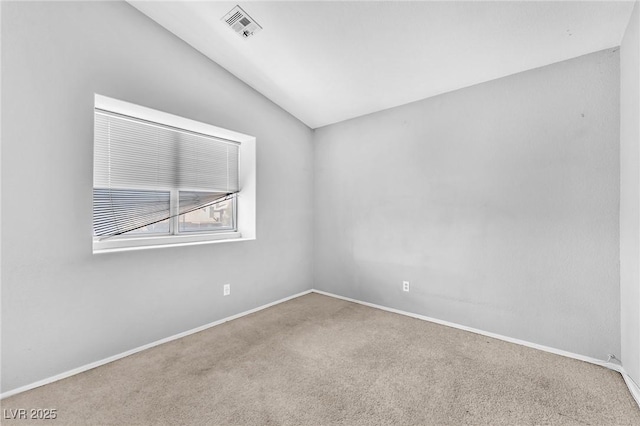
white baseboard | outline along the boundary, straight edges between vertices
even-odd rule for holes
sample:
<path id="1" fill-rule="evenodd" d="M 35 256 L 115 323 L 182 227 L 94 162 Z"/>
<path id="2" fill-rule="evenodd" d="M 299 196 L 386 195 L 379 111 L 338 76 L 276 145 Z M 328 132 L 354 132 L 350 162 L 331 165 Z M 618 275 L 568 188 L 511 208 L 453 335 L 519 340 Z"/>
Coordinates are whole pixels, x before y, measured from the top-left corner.
<path id="1" fill-rule="evenodd" d="M 451 322 L 413 313 L 358 300 L 319 290 L 313 289 L 312 291 L 316 293 L 344 300 L 398 314 L 443 325 L 497 339 L 521 345 L 551 353 L 599 365 L 616 371 L 621 372 L 621 366 L 617 364 L 578 354 L 534 343 L 494 333 L 481 330 Z"/>
<path id="2" fill-rule="evenodd" d="M 635 401 L 640 405 L 640 388 L 628 375 L 622 366 L 609 362 L 578 354 L 542 345 L 493 333 L 438 319 L 354 299 L 315 289 L 312 289 L 298 293 L 238 314 L 233 315 L 193 329 L 170 336 L 130 350 L 65 372 L 0 394 L 0 400 L 41 386 L 55 382 L 123 358 L 142 351 L 207 329 L 224 323 L 259 311 L 295 298 L 308 294 L 312 292 L 382 310 L 459 329 L 466 331 L 559 355 L 602 366 L 621 373 Z"/>
<path id="3" fill-rule="evenodd" d="M 0 399 L 2 399 L 72 376 L 106 364 L 153 347 L 175 340 L 179 339 L 238 318 L 251 314 L 270 307 L 304 295 L 308 294 L 313 290 L 307 290 L 279 300 L 215 321 L 153 342 L 101 360 L 90 363 L 56 375 L 0 394 Z"/>
<path id="4" fill-rule="evenodd" d="M 621 373 L 632 395 L 639 407 L 640 407 L 640 388 L 630 376 L 623 370 Z"/>
<path id="5" fill-rule="evenodd" d="M 633 397 L 640 408 L 640 388 L 628 375 L 621 365 L 574 353 L 530 342 L 458 324 L 409 312 L 383 306 L 350 298 L 327 292 L 321 290 L 313 289 L 312 292 L 335 298 L 394 313 L 451 327 L 516 344 L 571 358 L 601 366 L 615 371 L 620 373 L 624 379 Z"/>

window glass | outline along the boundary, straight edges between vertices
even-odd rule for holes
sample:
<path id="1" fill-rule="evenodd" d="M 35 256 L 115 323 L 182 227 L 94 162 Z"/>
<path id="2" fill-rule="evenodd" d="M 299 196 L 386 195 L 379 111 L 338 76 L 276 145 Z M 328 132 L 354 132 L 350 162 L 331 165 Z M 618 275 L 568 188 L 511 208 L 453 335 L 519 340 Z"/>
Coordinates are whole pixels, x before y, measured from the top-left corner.
<path id="1" fill-rule="evenodd" d="M 228 197 L 218 196 L 221 200 L 205 207 L 195 209 L 179 216 L 179 232 L 194 232 L 231 230 L 235 229 L 235 198 L 227 199 L 223 199 Z M 181 206 L 192 201 L 196 195 L 208 195 L 205 193 L 200 193 L 179 191 L 179 203 Z"/>

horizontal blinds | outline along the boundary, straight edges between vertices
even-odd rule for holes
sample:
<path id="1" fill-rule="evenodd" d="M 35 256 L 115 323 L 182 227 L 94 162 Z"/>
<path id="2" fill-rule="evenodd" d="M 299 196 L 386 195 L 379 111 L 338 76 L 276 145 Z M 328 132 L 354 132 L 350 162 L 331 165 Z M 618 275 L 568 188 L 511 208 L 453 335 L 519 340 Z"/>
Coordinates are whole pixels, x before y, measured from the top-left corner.
<path id="1" fill-rule="evenodd" d="M 101 237 L 114 236 L 137 230 L 148 232 L 169 229 L 158 224 L 172 217 L 171 190 L 187 190 L 189 195 L 180 199 L 179 213 L 183 214 L 212 204 L 239 191 L 238 163 L 239 159 L 239 144 L 197 133 L 96 109 L 94 123 L 94 207 L 93 211 L 94 235 Z"/>
<path id="2" fill-rule="evenodd" d="M 104 188 L 93 188 L 93 213 L 94 235 L 102 237 L 119 235 L 153 225 L 170 218 L 170 191 L 123 190 Z"/>
<path id="3" fill-rule="evenodd" d="M 147 232 L 152 231 L 151 226 L 171 218 L 170 201 L 170 191 L 123 190 L 104 188 L 94 188 L 93 193 L 94 205 L 93 209 L 94 235 L 101 237 L 119 235 L 144 228 Z M 232 198 L 235 194 L 215 192 L 179 192 L 179 215 L 217 204 Z"/>
<path id="4" fill-rule="evenodd" d="M 182 188 L 194 190 L 231 193 L 239 191 L 238 163 L 239 144 L 196 133 L 107 112 L 96 110 L 94 136 L 94 188 L 129 188 L 162 189 Z"/>

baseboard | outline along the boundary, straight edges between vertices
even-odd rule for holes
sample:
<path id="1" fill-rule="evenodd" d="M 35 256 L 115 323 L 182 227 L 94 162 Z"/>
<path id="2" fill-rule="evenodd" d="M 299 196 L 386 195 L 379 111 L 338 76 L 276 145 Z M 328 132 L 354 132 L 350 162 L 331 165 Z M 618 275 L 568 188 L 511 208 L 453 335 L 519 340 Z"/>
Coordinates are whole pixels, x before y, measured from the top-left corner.
<path id="1" fill-rule="evenodd" d="M 590 357 L 546 346 L 514 338 L 470 327 L 447 321 L 384 306 L 358 300 L 315 289 L 312 292 L 344 300 L 394 313 L 451 327 L 493 338 L 521 345 L 551 353 L 595 364 L 620 372 L 623 370 L 620 365 Z"/>
<path id="2" fill-rule="evenodd" d="M 632 395 L 639 407 L 640 407 L 640 388 L 636 382 L 623 370 L 621 373 Z"/>
<path id="3" fill-rule="evenodd" d="M 293 295 L 225 318 L 179 333 L 121 353 L 109 357 L 65 372 L 0 394 L 0 400 L 35 388 L 49 384 L 92 369 L 126 357 L 150 348 L 175 340 L 179 339 L 238 318 L 251 314 L 270 307 L 304 295 L 311 293 L 312 290 L 308 290 Z"/>
<path id="4" fill-rule="evenodd" d="M 504 341 L 517 344 L 535 349 L 578 360 L 601 366 L 615 371 L 621 374 L 631 393 L 640 408 L 640 388 L 626 372 L 621 365 L 574 353 L 506 336 L 434 318 L 397 309 L 362 301 L 312 288 L 312 292 L 323 295 L 394 313 L 455 328 Z"/>
<path id="5" fill-rule="evenodd" d="M 354 299 L 315 289 L 299 292 L 293 295 L 204 325 L 193 329 L 170 336 L 130 350 L 68 371 L 18 388 L 0 394 L 0 400 L 41 386 L 55 382 L 126 357 L 150 348 L 175 340 L 179 339 L 238 318 L 251 314 L 270 307 L 313 292 L 319 294 L 406 316 L 439 324 L 524 346 L 598 365 L 619 372 L 622 376 L 636 402 L 640 405 L 640 388 L 620 365 L 554 348 L 481 330 L 442 320 Z"/>

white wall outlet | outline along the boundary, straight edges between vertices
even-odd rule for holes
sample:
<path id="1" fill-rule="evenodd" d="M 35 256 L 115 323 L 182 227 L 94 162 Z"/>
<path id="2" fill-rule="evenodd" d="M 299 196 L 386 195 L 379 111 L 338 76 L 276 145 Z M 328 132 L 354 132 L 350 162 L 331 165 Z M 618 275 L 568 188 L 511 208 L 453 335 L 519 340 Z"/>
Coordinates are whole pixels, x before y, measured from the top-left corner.
<path id="1" fill-rule="evenodd" d="M 223 295 L 226 296 L 230 295 L 230 284 L 224 284 L 223 289 Z"/>
<path id="2" fill-rule="evenodd" d="M 402 285 L 403 287 L 403 291 L 408 292 L 409 292 L 410 288 L 410 286 L 409 281 L 403 281 Z"/>

